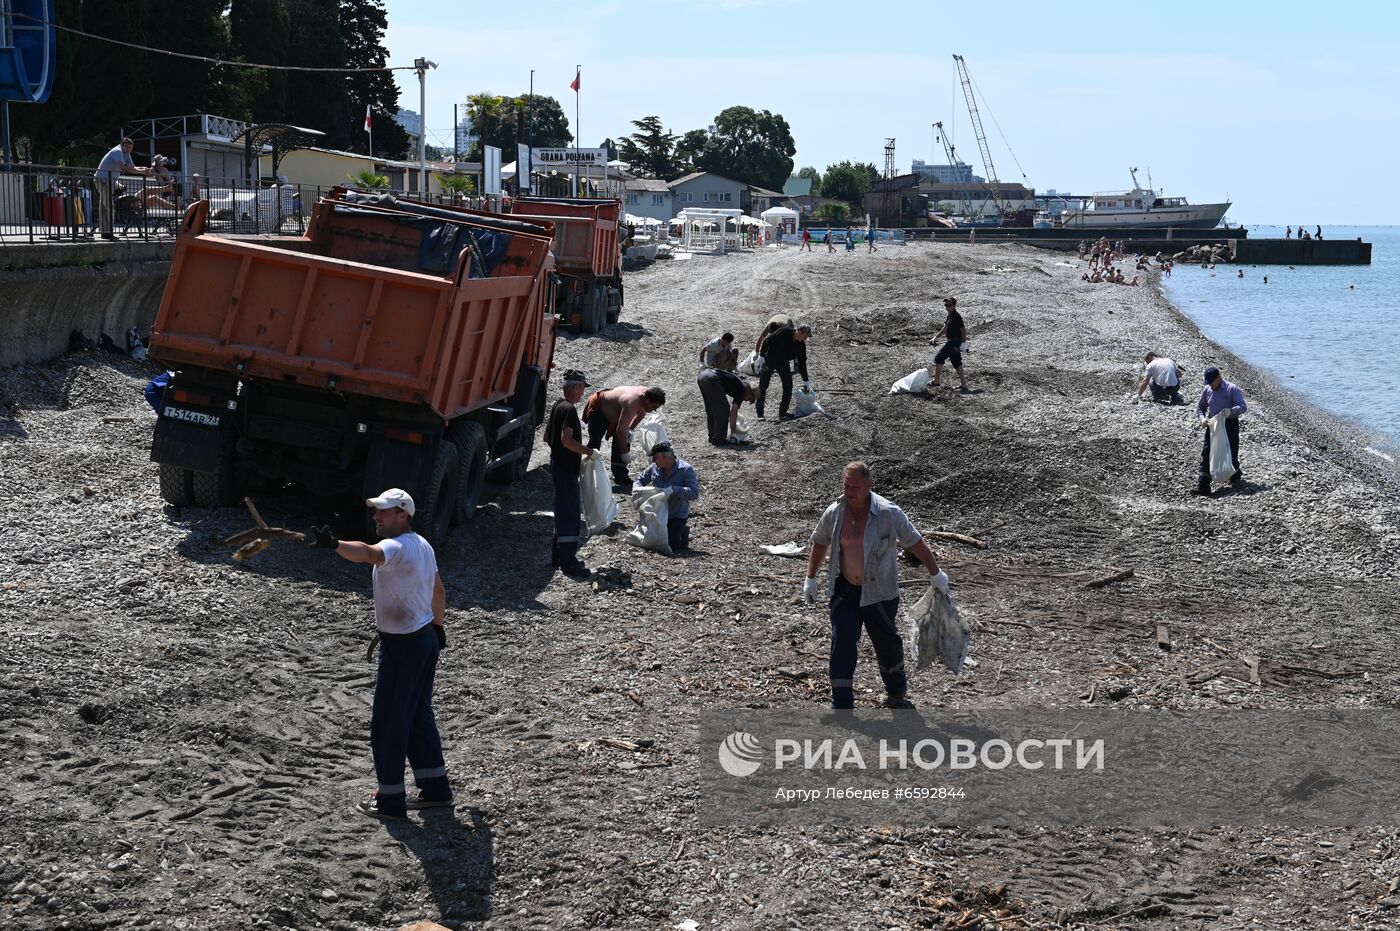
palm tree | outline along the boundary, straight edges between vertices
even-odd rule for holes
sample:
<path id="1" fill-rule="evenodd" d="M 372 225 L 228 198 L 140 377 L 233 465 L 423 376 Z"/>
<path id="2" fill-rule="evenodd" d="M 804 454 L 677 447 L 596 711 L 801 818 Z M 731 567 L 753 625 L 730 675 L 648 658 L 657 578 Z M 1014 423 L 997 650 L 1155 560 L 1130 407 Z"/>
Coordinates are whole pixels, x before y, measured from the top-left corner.
<path id="1" fill-rule="evenodd" d="M 486 92 L 467 96 L 467 111 L 477 135 L 477 154 L 479 155 L 482 147 L 487 144 L 491 123 L 500 117 L 506 98 Z"/>

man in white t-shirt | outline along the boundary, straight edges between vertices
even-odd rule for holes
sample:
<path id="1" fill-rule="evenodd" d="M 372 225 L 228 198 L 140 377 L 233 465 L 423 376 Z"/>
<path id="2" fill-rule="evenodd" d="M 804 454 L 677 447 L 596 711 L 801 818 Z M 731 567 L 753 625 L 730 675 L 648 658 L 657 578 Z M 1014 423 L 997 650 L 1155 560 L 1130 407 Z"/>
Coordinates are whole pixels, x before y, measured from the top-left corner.
<path id="1" fill-rule="evenodd" d="M 1184 403 L 1179 391 L 1181 371 L 1174 361 L 1168 358 L 1159 356 L 1152 351 L 1145 354 L 1146 371 L 1137 392 L 1139 399 L 1150 388 L 1153 401 L 1170 404 L 1180 404 Z"/>
<path id="2" fill-rule="evenodd" d="M 376 531 L 382 540 L 377 544 L 338 540 L 328 527 L 313 528 L 307 536 L 312 547 L 330 549 L 349 561 L 372 564 L 375 619 L 381 641 L 371 722 L 371 745 L 378 784 L 375 796 L 356 805 L 359 812 L 379 819 L 404 819 L 408 810 L 452 806 L 452 793 L 447 779 L 440 738 L 431 703 L 434 675 L 440 650 L 445 648 L 445 593 L 431 545 L 410 528 L 415 506 L 409 493 L 395 488 L 365 502 L 372 510 Z M 410 762 L 419 796 L 407 801 L 404 780 L 405 757 Z"/>

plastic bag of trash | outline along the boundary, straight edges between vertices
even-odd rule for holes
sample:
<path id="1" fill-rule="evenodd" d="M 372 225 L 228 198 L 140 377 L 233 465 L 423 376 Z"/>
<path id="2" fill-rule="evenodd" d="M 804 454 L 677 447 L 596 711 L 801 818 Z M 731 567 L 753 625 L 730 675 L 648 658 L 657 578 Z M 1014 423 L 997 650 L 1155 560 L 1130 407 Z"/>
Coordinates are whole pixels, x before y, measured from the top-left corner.
<path id="1" fill-rule="evenodd" d="M 914 605 L 909 615 L 908 658 L 919 669 L 927 668 L 937 660 L 956 675 L 962 668 L 970 640 L 971 628 L 967 621 L 959 616 L 956 602 L 951 595 L 945 595 L 930 583 L 927 593 Z"/>
<path id="2" fill-rule="evenodd" d="M 646 415 L 634 431 L 633 445 L 640 451 L 645 458 L 650 458 L 652 449 L 656 444 L 670 441 L 665 427 L 657 413 L 653 412 Z"/>
<path id="3" fill-rule="evenodd" d="M 1223 410 L 1209 420 L 1210 441 L 1209 463 L 1212 480 L 1217 483 L 1227 482 L 1235 472 L 1232 459 L 1232 451 L 1226 426 L 1229 410 Z"/>
<path id="4" fill-rule="evenodd" d="M 793 542 L 786 543 L 767 545 L 760 545 L 760 550 L 766 554 L 792 558 L 806 558 L 807 550 L 804 545 Z"/>
<path id="5" fill-rule="evenodd" d="M 794 415 L 798 418 L 812 414 L 824 412 L 822 408 L 817 401 L 817 395 L 815 389 L 804 388 L 797 389 L 794 393 Z"/>
<path id="6" fill-rule="evenodd" d="M 928 368 L 922 368 L 895 382 L 891 387 L 889 393 L 894 394 L 908 393 L 913 394 L 924 393 L 930 384 L 932 377 Z"/>
<path id="7" fill-rule="evenodd" d="M 672 556 L 668 535 L 669 505 L 670 490 L 648 486 L 639 486 L 634 489 L 632 500 L 638 511 L 638 524 L 625 538 L 627 543 Z"/>
<path id="8" fill-rule="evenodd" d="M 741 442 L 747 442 L 751 424 L 749 420 L 740 414 L 736 419 L 735 429 L 732 432 L 731 437 L 735 440 Z"/>
<path id="9" fill-rule="evenodd" d="M 742 375 L 755 377 L 760 376 L 761 372 L 758 362 L 759 355 L 754 351 L 750 351 L 746 357 L 737 365 L 737 372 Z"/>
<path id="10" fill-rule="evenodd" d="M 580 476 L 580 494 L 585 522 L 589 532 L 599 533 L 607 529 L 617 517 L 618 506 L 611 489 L 611 483 L 601 455 L 596 455 L 584 461 Z"/>

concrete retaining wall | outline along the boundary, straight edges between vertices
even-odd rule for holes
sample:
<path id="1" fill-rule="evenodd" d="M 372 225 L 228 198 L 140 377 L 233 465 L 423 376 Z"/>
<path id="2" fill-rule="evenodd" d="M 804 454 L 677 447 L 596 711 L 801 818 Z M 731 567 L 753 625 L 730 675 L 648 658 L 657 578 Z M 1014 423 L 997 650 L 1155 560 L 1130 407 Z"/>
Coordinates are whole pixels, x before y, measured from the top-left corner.
<path id="1" fill-rule="evenodd" d="M 6 248 L 0 255 L 0 262 L 9 266 L 0 273 L 0 365 L 47 361 L 67 351 L 72 331 L 79 330 L 91 341 L 104 332 L 124 349 L 126 329 L 134 325 L 144 332 L 153 325 L 169 271 L 170 244 L 132 244 L 140 249 L 122 249 L 123 243 L 67 247 L 32 247 L 37 251 L 29 255 L 19 248 Z"/>

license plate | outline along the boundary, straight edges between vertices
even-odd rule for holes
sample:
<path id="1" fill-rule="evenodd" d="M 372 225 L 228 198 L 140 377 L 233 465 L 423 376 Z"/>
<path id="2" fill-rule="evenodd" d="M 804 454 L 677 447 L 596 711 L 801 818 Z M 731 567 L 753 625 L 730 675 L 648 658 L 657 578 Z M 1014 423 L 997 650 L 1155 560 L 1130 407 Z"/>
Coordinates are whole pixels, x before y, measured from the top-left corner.
<path id="1" fill-rule="evenodd" d="M 167 405 L 162 412 L 162 416 L 186 422 L 199 424 L 210 427 L 218 427 L 222 419 L 217 415 L 174 407 Z"/>

